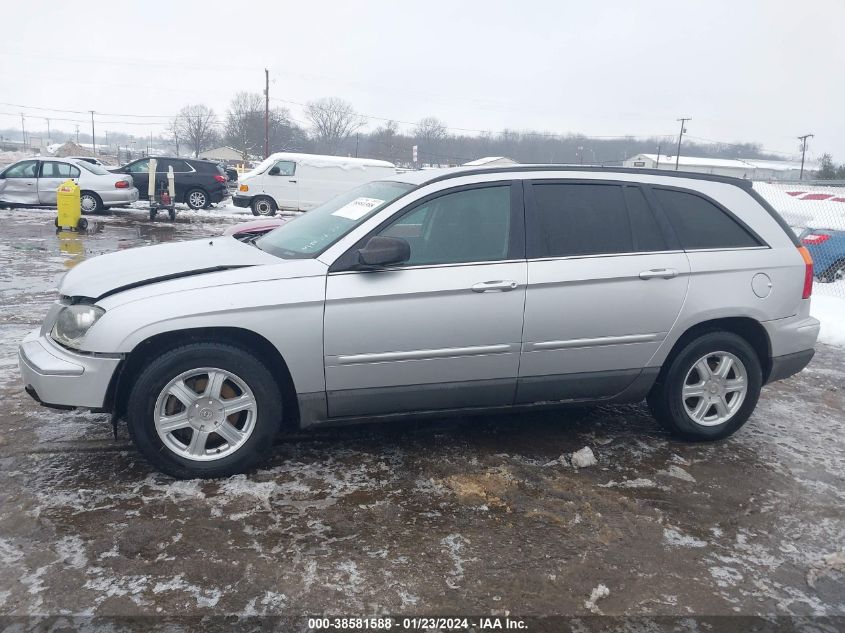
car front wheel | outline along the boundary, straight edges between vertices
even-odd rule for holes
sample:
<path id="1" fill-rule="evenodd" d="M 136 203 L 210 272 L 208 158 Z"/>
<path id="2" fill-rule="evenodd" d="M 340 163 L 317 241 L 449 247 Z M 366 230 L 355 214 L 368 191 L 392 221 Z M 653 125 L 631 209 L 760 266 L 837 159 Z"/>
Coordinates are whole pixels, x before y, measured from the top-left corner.
<path id="1" fill-rule="evenodd" d="M 756 406 L 762 385 L 762 371 L 760 361 L 755 351 L 746 340 L 733 333 L 717 331 L 704 334 L 686 344 L 664 369 L 648 397 L 648 402 L 655 417 L 673 433 L 689 440 L 715 440 L 729 436 L 745 423 Z"/>
<path id="2" fill-rule="evenodd" d="M 188 206 L 192 209 L 196 210 L 203 209 L 210 205 L 208 194 L 204 191 L 200 189 L 192 189 L 186 193 L 185 200 Z"/>
<path id="3" fill-rule="evenodd" d="M 275 437 L 280 427 L 282 403 L 278 387 L 269 370 L 253 355 L 237 347 L 214 343 L 198 343 L 180 347 L 165 353 L 153 361 L 140 373 L 130 393 L 127 414 L 129 432 L 137 447 L 152 464 L 164 472 L 178 478 L 198 478 L 223 477 L 248 471 L 268 457 Z"/>
<path id="4" fill-rule="evenodd" d="M 258 196 L 253 199 L 251 205 L 252 211 L 255 216 L 274 216 L 277 211 L 277 207 L 273 199 L 265 196 Z"/>

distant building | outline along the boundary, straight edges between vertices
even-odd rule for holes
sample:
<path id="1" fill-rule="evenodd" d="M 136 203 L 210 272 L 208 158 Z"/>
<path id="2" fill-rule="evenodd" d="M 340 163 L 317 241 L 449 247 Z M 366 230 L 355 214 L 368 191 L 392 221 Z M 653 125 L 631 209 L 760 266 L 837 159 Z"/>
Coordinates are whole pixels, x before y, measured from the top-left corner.
<path id="1" fill-rule="evenodd" d="M 510 166 L 520 164 L 515 161 L 506 157 L 484 157 L 463 164 L 466 166 L 477 166 L 481 167 L 504 166 Z"/>
<path id="2" fill-rule="evenodd" d="M 777 161 L 757 159 L 729 159 L 680 156 L 678 160 L 678 169 L 682 171 L 720 175 L 756 180 L 775 180 L 790 181 L 799 179 L 800 171 L 800 161 Z M 669 170 L 675 170 L 676 157 L 672 155 L 662 155 L 658 158 L 657 154 L 639 154 L 622 162 L 623 167 Z M 804 168 L 805 177 L 811 177 L 818 169 L 817 163 L 806 161 Z"/>
<path id="3" fill-rule="evenodd" d="M 239 151 L 233 148 L 226 146 L 216 147 L 199 153 L 198 158 L 217 161 L 243 161 L 243 154 Z"/>

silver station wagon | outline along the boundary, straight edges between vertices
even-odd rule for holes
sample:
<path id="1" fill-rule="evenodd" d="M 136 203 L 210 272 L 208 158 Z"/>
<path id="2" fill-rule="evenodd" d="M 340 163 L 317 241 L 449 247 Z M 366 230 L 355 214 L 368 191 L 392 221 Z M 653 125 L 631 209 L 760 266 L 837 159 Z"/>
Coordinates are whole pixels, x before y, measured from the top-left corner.
<path id="1" fill-rule="evenodd" d="M 809 315 L 813 262 L 781 218 L 744 180 L 679 172 L 545 166 L 410 172 L 364 184 L 248 243 L 229 236 L 122 251 L 87 260 L 68 272 L 41 329 L 29 335 L 20 346 L 20 366 L 27 393 L 46 406 L 92 408 L 125 420 L 136 446 L 157 468 L 178 477 L 221 477 L 249 469 L 268 457 L 279 430 L 424 415 L 583 403 L 631 403 L 646 399 L 657 419 L 677 435 L 695 441 L 727 437 L 743 425 L 754 410 L 763 384 L 800 372 L 811 359 L 820 324 Z"/>

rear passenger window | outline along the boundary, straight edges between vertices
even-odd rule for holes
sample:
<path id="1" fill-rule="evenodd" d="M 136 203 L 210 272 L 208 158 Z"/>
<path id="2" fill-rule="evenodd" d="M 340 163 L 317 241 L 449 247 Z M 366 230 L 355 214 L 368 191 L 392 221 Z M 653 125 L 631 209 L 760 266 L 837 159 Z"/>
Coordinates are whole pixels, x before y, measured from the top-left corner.
<path id="1" fill-rule="evenodd" d="M 616 185 L 534 183 L 533 188 L 539 223 L 538 237 L 544 252 L 538 256 L 554 257 L 631 252 L 633 248 L 633 241 L 622 188 Z"/>
<path id="2" fill-rule="evenodd" d="M 753 235 L 734 219 L 717 206 L 700 196 L 679 191 L 660 189 L 655 188 L 654 192 L 679 238 L 682 247 L 686 250 L 750 247 L 761 245 Z"/>

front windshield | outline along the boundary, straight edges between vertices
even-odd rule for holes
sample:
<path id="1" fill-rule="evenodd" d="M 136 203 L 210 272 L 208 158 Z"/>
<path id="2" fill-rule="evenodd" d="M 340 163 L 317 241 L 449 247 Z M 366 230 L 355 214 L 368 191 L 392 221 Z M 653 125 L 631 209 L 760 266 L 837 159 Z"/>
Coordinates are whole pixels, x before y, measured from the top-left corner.
<path id="1" fill-rule="evenodd" d="M 259 248 L 279 257 L 290 259 L 316 257 L 339 239 L 383 208 L 413 188 L 410 184 L 391 181 L 374 181 L 359 186 L 344 193 L 284 224 L 254 242 Z"/>
<path id="2" fill-rule="evenodd" d="M 75 161 L 77 165 L 96 175 L 108 175 L 109 173 L 106 169 L 99 165 L 93 164 L 83 160 Z"/>

